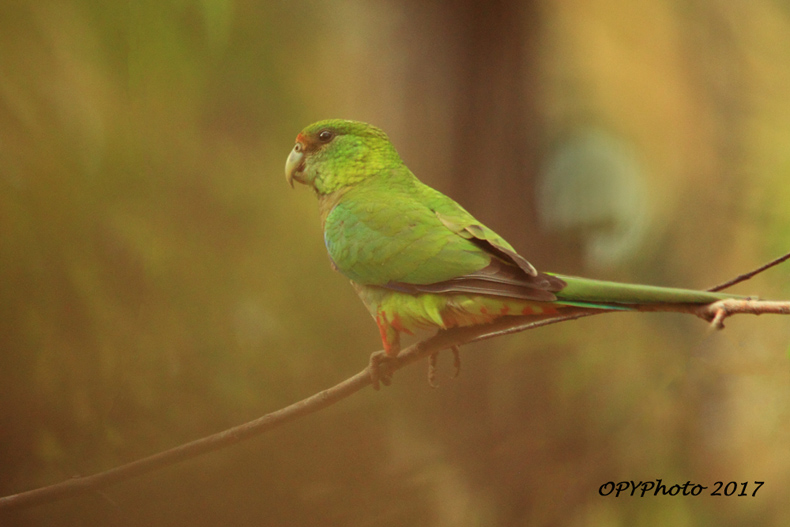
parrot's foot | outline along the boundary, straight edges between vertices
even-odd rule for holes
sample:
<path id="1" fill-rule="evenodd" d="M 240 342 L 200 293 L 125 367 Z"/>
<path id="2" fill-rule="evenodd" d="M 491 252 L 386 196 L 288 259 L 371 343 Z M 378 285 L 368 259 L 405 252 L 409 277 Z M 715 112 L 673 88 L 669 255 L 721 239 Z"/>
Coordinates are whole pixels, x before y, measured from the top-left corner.
<path id="1" fill-rule="evenodd" d="M 371 354 L 368 369 L 372 385 L 375 390 L 380 390 L 380 383 L 389 386 L 392 381 L 392 373 L 389 371 L 382 371 L 381 365 L 386 363 L 396 358 L 389 355 L 384 351 L 378 351 Z"/>
<path id="2" fill-rule="evenodd" d="M 428 372 L 428 382 L 431 388 L 437 388 L 438 386 L 435 380 L 436 378 L 436 369 L 439 353 L 440 352 L 435 352 L 430 355 L 429 359 Z"/>
<path id="3" fill-rule="evenodd" d="M 428 380 L 429 385 L 433 388 L 437 388 L 436 377 L 437 363 L 439 352 L 435 352 L 429 357 Z M 450 379 L 456 379 L 460 374 L 461 364 L 459 346 L 453 346 L 449 349 L 453 352 L 455 372 Z"/>
<path id="4" fill-rule="evenodd" d="M 459 346 L 455 345 L 451 347 L 454 359 L 454 366 L 455 370 L 453 376 L 450 378 L 455 379 L 460 375 L 461 367 L 460 351 Z"/>

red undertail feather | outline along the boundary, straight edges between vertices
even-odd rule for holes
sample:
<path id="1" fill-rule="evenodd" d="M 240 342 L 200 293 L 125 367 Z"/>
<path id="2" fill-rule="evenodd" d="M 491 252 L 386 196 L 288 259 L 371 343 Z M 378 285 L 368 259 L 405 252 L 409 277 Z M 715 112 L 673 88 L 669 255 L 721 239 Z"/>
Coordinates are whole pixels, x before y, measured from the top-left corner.
<path id="1" fill-rule="evenodd" d="M 395 313 L 392 318 L 390 324 L 396 331 L 403 332 L 409 334 L 413 334 L 410 330 L 403 325 L 399 314 Z"/>
<path id="2" fill-rule="evenodd" d="M 402 327 L 400 317 L 396 314 L 391 322 L 387 320 L 387 316 L 385 311 L 379 311 L 375 319 L 379 329 L 385 353 L 389 356 L 397 356 L 400 350 L 400 330 L 410 334 L 411 332 Z"/>

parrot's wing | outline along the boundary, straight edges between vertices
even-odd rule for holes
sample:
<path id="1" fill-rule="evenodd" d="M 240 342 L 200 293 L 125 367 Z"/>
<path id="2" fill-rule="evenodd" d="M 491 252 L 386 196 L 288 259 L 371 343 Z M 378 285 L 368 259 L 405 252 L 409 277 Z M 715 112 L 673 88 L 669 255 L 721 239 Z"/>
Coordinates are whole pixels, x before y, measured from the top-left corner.
<path id="1" fill-rule="evenodd" d="M 362 285 L 374 285 L 408 293 L 471 293 L 532 300 L 551 301 L 556 299 L 553 292 L 562 289 L 564 282 L 555 277 L 539 273 L 504 240 L 479 222 L 451 199 L 431 189 L 427 199 L 415 199 L 415 195 L 390 192 L 383 198 L 375 193 L 355 196 L 337 204 L 327 217 L 325 224 L 325 242 L 333 264 L 350 279 Z"/>

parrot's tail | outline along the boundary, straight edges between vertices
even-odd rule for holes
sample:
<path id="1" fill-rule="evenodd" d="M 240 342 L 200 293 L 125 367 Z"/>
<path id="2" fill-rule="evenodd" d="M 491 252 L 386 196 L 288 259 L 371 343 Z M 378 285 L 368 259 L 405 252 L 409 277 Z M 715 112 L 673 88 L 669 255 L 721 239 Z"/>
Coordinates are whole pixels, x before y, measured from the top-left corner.
<path id="1" fill-rule="evenodd" d="M 550 273 L 563 281 L 568 285 L 555 293 L 559 303 L 582 307 L 589 307 L 607 309 L 632 309 L 639 305 L 654 304 L 708 304 L 720 300 L 745 297 L 730 294 L 675 288 L 613 282 L 596 280 L 562 275 Z"/>

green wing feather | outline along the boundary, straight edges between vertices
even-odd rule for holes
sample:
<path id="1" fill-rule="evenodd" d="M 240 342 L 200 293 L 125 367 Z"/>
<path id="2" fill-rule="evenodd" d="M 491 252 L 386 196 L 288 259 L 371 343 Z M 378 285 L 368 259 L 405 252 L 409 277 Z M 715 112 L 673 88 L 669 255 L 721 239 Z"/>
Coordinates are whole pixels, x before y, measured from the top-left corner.
<path id="1" fill-rule="evenodd" d="M 423 188 L 431 190 L 416 181 L 410 182 L 397 180 L 388 185 L 376 184 L 361 185 L 348 191 L 327 216 L 325 224 L 325 243 L 331 258 L 338 270 L 359 284 L 383 286 L 391 282 L 400 282 L 408 284 L 429 284 L 445 281 L 475 272 L 486 267 L 492 258 L 469 239 L 452 232 L 438 216 L 435 209 L 441 209 L 445 215 L 452 208 L 445 202 L 455 202 L 433 190 L 434 196 L 426 196 Z M 473 217 L 457 205 L 451 216 L 459 225 L 475 222 Z"/>

